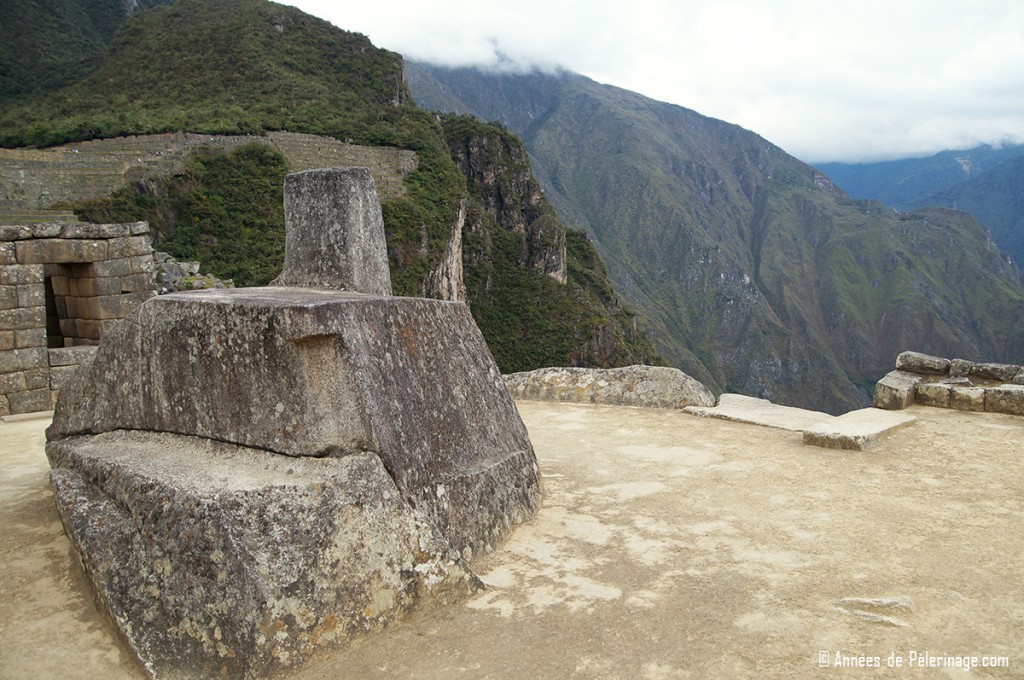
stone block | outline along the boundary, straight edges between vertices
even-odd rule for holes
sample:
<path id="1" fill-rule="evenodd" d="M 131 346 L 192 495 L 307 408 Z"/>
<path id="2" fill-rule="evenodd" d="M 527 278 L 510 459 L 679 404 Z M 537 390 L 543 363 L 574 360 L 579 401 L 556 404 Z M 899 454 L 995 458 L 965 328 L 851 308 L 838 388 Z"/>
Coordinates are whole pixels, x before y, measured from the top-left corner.
<path id="1" fill-rule="evenodd" d="M 65 319 L 59 319 L 60 334 L 66 338 L 74 338 L 77 334 L 76 322 L 75 318 L 67 318 Z M 67 301 L 69 306 L 69 311 L 72 304 L 75 304 L 70 297 Z M 70 315 L 73 317 L 77 315 Z"/>
<path id="2" fill-rule="evenodd" d="M 866 408 L 849 412 L 837 417 L 826 419 L 818 425 L 807 428 L 803 431 L 802 439 L 805 444 L 831 449 L 865 451 L 873 447 L 887 435 L 911 424 L 917 420 L 914 416 L 907 414 L 896 414 L 890 411 L 874 408 Z"/>
<path id="3" fill-rule="evenodd" d="M 0 351 L 3 351 L 15 349 L 15 332 L 12 330 L 0 329 Z"/>
<path id="4" fill-rule="evenodd" d="M 950 361 L 950 366 L 949 375 L 952 377 L 966 377 L 970 375 L 973 362 L 962 359 L 956 358 Z"/>
<path id="5" fill-rule="evenodd" d="M 889 373 L 880 380 L 876 385 L 873 397 L 873 403 L 876 408 L 891 410 L 898 410 L 906 408 L 914 403 L 917 385 L 923 380 L 919 374 L 898 370 Z"/>
<path id="6" fill-rule="evenodd" d="M 97 340 L 101 339 L 106 331 L 111 326 L 111 321 L 96 319 L 79 318 L 74 320 L 75 330 L 73 337 Z"/>
<path id="7" fill-rule="evenodd" d="M 985 411 L 985 388 L 981 387 L 965 386 L 955 385 L 951 387 L 949 397 L 949 404 L 951 408 L 966 411 Z"/>
<path id="8" fill-rule="evenodd" d="M 62 230 L 64 223 L 56 222 L 50 222 L 46 223 L 38 223 L 29 225 L 33 237 L 37 239 L 46 239 L 58 237 Z"/>
<path id="9" fill-rule="evenodd" d="M 285 181 L 284 204 L 286 231 L 286 251 L 284 269 L 273 285 L 333 289 L 380 295 L 391 295 L 391 284 L 383 223 L 379 200 L 371 174 L 367 168 L 333 168 L 288 174 Z"/>
<path id="10" fill-rule="evenodd" d="M 50 391 L 48 388 L 11 393 L 7 395 L 11 415 L 47 411 L 51 409 L 51 402 Z"/>
<path id="11" fill-rule="evenodd" d="M 34 238 L 31 228 L 27 225 L 0 225 L 0 241 L 15 241 Z"/>
<path id="12" fill-rule="evenodd" d="M 47 366 L 46 359 L 46 348 L 29 348 L 27 349 L 17 349 L 0 352 L 0 374 L 9 373 Z"/>
<path id="13" fill-rule="evenodd" d="M 921 405 L 948 408 L 950 403 L 950 393 L 952 386 L 948 384 L 940 383 L 926 383 L 922 382 L 917 385 L 915 392 L 915 402 Z"/>
<path id="14" fill-rule="evenodd" d="M 28 369 L 24 372 L 24 376 L 27 390 L 37 390 L 46 388 L 49 384 L 49 368 L 41 367 Z"/>
<path id="15" fill-rule="evenodd" d="M 69 280 L 69 294 L 82 297 L 109 295 L 121 294 L 121 277 L 84 277 L 82 278 L 74 278 Z"/>
<path id="16" fill-rule="evenodd" d="M 75 296 L 67 296 L 61 299 L 63 299 L 65 310 L 62 320 L 67 319 L 72 320 L 80 316 L 81 310 L 85 308 L 85 305 L 81 302 L 86 299 Z"/>
<path id="17" fill-rule="evenodd" d="M 17 371 L 8 373 L 0 373 L 0 393 L 5 394 L 27 390 L 24 371 Z"/>
<path id="18" fill-rule="evenodd" d="M 67 300 L 66 296 L 55 295 L 54 300 L 54 306 L 57 318 L 68 318 L 67 305 Z M 53 316 L 52 314 L 48 314 L 48 317 Z"/>
<path id="19" fill-rule="evenodd" d="M 65 385 L 75 374 L 78 370 L 79 366 L 58 366 L 56 367 L 51 367 L 49 374 L 49 388 L 52 390 L 61 390 Z"/>
<path id="20" fill-rule="evenodd" d="M 1024 385 L 1024 367 L 1022 367 L 1011 381 L 1013 384 Z"/>
<path id="21" fill-rule="evenodd" d="M 119 237 L 126 237 L 130 235 L 133 224 L 106 224 L 84 223 L 67 223 L 62 226 L 61 237 L 68 239 L 111 239 Z"/>
<path id="22" fill-rule="evenodd" d="M 1016 365 L 993 363 L 975 363 L 971 365 L 970 374 L 979 378 L 1001 382 L 1008 383 L 1014 379 L 1021 367 Z"/>
<path id="23" fill-rule="evenodd" d="M 8 397 L 4 394 L 0 393 L 0 417 L 5 416 L 11 415 Z"/>
<path id="24" fill-rule="evenodd" d="M 44 284 L 26 284 L 17 286 L 18 307 L 41 307 L 45 305 L 45 289 Z"/>
<path id="25" fill-rule="evenodd" d="M 155 677 L 254 678 L 281 675 L 317 653 L 379 629 L 426 601 L 443 604 L 460 601 L 480 588 L 480 581 L 403 499 L 383 462 L 372 452 L 355 452 L 340 458 L 292 458 L 224 443 L 168 433 L 112 432 L 85 439 L 51 442 L 47 447 L 58 511 L 93 585 L 133 651 Z"/>
<path id="26" fill-rule="evenodd" d="M 948 359 L 916 352 L 909 351 L 901 353 L 897 358 L 896 363 L 896 369 L 913 373 L 942 375 L 949 372 L 951 361 Z"/>
<path id="27" fill-rule="evenodd" d="M 425 513 L 457 550 L 486 551 L 539 501 L 539 484 L 530 440 L 496 366 L 465 304 L 422 299 L 379 297 L 295 288 L 198 290 L 154 297 L 110 330 L 88 372 L 61 391 L 70 408 L 58 408 L 51 437 L 123 429 L 178 432 L 296 456 L 341 456 L 364 450 L 378 451 L 406 498 Z M 97 337 L 81 327 L 77 337 Z"/>
<path id="28" fill-rule="evenodd" d="M 0 242 L 0 265 L 8 265 L 17 264 L 16 251 L 15 245 L 11 242 Z"/>
<path id="29" fill-rule="evenodd" d="M 36 239 L 16 242 L 16 249 L 19 264 L 66 263 L 86 263 L 106 259 L 106 242 L 102 240 L 57 239 Z"/>
<path id="30" fill-rule="evenodd" d="M 1024 385 L 1008 384 L 986 388 L 985 393 L 985 411 L 1019 415 L 1024 415 Z"/>
<path id="31" fill-rule="evenodd" d="M 49 277 L 52 290 L 55 296 L 65 296 L 71 293 L 71 281 L 68 276 L 58 275 Z"/>
<path id="32" fill-rule="evenodd" d="M 0 328 L 11 330 L 21 330 L 41 327 L 45 329 L 46 318 L 45 307 L 39 306 L 37 307 L 18 308 L 5 310 L 0 310 Z"/>
<path id="33" fill-rule="evenodd" d="M 144 221 L 131 223 L 128 224 L 130 234 L 134 236 L 135 235 L 151 234 L 150 224 Z"/>
<path id="34" fill-rule="evenodd" d="M 115 259 L 98 261 L 94 262 L 91 269 L 91 273 L 97 278 L 114 278 L 118 277 L 129 276 L 136 272 L 132 270 L 132 263 L 131 258 L 119 258 Z"/>
<path id="35" fill-rule="evenodd" d="M 0 286 L 0 310 L 8 310 L 17 308 L 19 306 L 18 301 L 18 286 L 9 285 L 7 286 Z"/>
<path id="36" fill-rule="evenodd" d="M 78 347 L 52 348 L 48 350 L 48 362 L 51 367 L 76 366 L 84 363 L 90 360 L 96 355 L 97 346 L 81 346 Z"/>
<path id="37" fill-rule="evenodd" d="M 15 345 L 17 349 L 39 347 L 46 347 L 47 343 L 47 333 L 44 327 L 30 329 L 18 330 L 15 331 Z"/>
<path id="38" fill-rule="evenodd" d="M 140 273 L 152 275 L 155 271 L 155 264 L 151 252 L 150 254 L 133 256 L 129 258 L 132 274 L 140 274 Z"/>
<path id="39" fill-rule="evenodd" d="M 134 293 L 139 292 L 152 291 L 156 289 L 156 283 L 153 275 L 145 273 L 142 273 L 129 276 L 120 277 L 119 281 L 122 293 Z"/>
<path id="40" fill-rule="evenodd" d="M 130 236 L 128 237 L 112 239 L 108 241 L 107 252 L 107 258 L 112 259 L 145 255 L 152 258 L 152 249 L 151 242 L 148 236 Z"/>
<path id="41" fill-rule="evenodd" d="M 24 265 L 26 264 L 19 264 L 0 267 L 0 285 L 18 285 L 40 283 L 44 282 L 44 267 L 40 264 Z"/>
<path id="42" fill-rule="evenodd" d="M 684 408 L 690 406 L 715 406 L 715 396 L 700 382 L 675 368 L 644 366 L 638 366 L 610 369 L 566 368 L 546 368 L 504 376 L 505 383 L 511 394 L 516 398 L 589 403 L 615 404 L 659 408 Z"/>

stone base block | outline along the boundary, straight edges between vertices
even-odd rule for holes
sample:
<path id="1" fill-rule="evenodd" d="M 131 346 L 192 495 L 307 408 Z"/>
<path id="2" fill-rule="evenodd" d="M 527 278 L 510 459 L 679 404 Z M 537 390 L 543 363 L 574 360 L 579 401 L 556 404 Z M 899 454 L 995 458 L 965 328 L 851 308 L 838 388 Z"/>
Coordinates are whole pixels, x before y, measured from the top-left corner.
<path id="1" fill-rule="evenodd" d="M 866 408 L 847 413 L 823 422 L 819 425 L 806 429 L 803 434 L 803 443 L 826 448 L 863 451 L 873 447 L 883 436 L 912 423 L 917 419 L 913 416 L 874 408 Z"/>
<path id="2" fill-rule="evenodd" d="M 916 400 L 919 405 L 948 408 L 950 404 L 950 393 L 953 385 L 943 383 L 922 383 L 917 386 L 916 391 Z"/>
<path id="3" fill-rule="evenodd" d="M 915 402 L 916 387 L 922 380 L 920 375 L 900 370 L 896 370 L 889 373 L 876 384 L 873 400 L 874 407 L 889 410 L 898 410 L 906 408 Z"/>
<path id="4" fill-rule="evenodd" d="M 448 603 L 461 600 L 482 586 L 460 557 L 425 519 L 406 504 L 379 457 L 366 451 L 339 458 L 298 458 L 197 438 L 171 434 L 122 431 L 50 442 L 47 448 L 60 515 L 97 593 L 137 657 L 156 677 L 260 677 L 298 665 L 313 654 L 378 629 L 423 602 Z"/>
<path id="5" fill-rule="evenodd" d="M 1024 385 L 1008 384 L 985 389 L 985 411 L 1020 415 L 1024 415 Z"/>

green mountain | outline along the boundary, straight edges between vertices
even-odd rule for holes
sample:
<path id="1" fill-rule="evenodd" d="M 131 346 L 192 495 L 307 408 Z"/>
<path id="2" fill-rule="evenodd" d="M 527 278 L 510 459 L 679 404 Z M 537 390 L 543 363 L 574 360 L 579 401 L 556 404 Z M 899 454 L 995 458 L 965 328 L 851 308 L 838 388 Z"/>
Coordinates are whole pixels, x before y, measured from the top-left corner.
<path id="1" fill-rule="evenodd" d="M 955 208 L 970 213 L 991 230 L 993 240 L 1020 266 L 1024 263 L 1024 152 L 979 174 L 974 178 L 951 186 L 928 196 L 910 202 L 909 207 L 940 206 Z"/>
<path id="2" fill-rule="evenodd" d="M 3 19 L 0 23 L 0 105 L 17 97 L 36 92 L 50 90 L 72 83 L 90 70 L 93 62 L 100 57 L 118 27 L 127 17 L 157 5 L 168 4 L 171 0 L 7 0 L 3 6 Z"/>
<path id="3" fill-rule="evenodd" d="M 1024 360 L 1024 295 L 1019 272 L 991 242 L 985 229 L 968 215 L 945 209 L 899 214 L 878 203 L 852 200 L 826 177 L 748 130 L 569 73 L 502 74 L 408 64 L 405 73 L 416 101 L 424 106 L 499 121 L 522 137 L 547 196 L 566 222 L 586 228 L 605 260 L 616 288 L 649 319 L 657 348 L 668 361 L 717 389 L 761 396 L 783 403 L 839 411 L 867 403 L 870 386 L 891 367 L 898 352 L 911 349 L 958 357 L 1012 361 Z"/>
<path id="4" fill-rule="evenodd" d="M 612 291 L 595 249 L 582 234 L 567 232 L 540 196 L 520 142 L 499 127 L 440 118 L 411 104 L 400 55 L 376 48 L 362 35 L 346 32 L 296 9 L 260 0 L 182 0 L 134 15 L 122 23 L 99 58 L 81 69 L 58 75 L 67 86 L 25 92 L 0 104 L 0 146 L 39 146 L 135 134 L 182 131 L 210 134 L 254 134 L 278 130 L 325 135 L 359 144 L 402 147 L 416 151 L 419 166 L 405 178 L 406 193 L 382 204 L 395 292 L 406 295 L 465 296 L 502 370 L 520 370 L 547 365 L 613 365 L 659 361 L 656 352 Z M 202 149 L 179 176 L 142 180 L 104 200 L 75 205 L 79 216 L 100 220 L 148 219 L 156 226 L 166 248 L 179 258 L 204 260 L 210 272 L 245 285 L 263 285 L 280 270 L 283 248 L 282 182 L 288 169 L 281 155 L 255 144 L 227 153 Z M 38 40 L 55 41 L 72 21 L 62 25 L 38 24 Z M 69 1 L 70 5 L 94 20 L 95 4 Z M 483 169 L 483 174 L 466 176 L 459 165 Z M 509 221 L 518 206 L 522 219 Z M 500 205 L 487 200 L 500 195 Z"/>
<path id="5" fill-rule="evenodd" d="M 904 208 L 918 203 L 923 199 L 960 183 L 974 179 L 1003 162 L 1024 155 L 1024 145 L 1008 145 L 997 147 L 983 145 L 972 149 L 943 151 L 927 157 L 902 159 L 870 163 L 822 163 L 815 166 L 854 198 L 876 200 L 896 208 Z"/>

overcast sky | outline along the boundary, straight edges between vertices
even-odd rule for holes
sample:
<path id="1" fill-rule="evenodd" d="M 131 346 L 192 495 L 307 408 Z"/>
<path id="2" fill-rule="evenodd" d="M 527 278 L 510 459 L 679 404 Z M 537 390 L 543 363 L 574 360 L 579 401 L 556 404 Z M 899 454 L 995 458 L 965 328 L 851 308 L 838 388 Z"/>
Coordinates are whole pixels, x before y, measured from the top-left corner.
<path id="1" fill-rule="evenodd" d="M 1024 0 L 520 0 L 497 3 L 486 0 L 296 0 L 287 2 L 347 30 L 363 33 L 375 44 L 415 59 L 453 66 L 562 68 L 749 128 L 807 162 L 876 160 L 910 156 L 1003 141 L 1024 142 Z"/>

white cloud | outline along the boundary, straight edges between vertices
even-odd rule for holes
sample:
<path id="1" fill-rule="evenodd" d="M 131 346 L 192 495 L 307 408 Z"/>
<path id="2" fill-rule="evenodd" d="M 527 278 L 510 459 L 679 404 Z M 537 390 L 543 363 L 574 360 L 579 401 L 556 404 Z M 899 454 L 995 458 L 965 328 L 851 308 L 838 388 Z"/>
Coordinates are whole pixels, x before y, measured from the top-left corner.
<path id="1" fill-rule="evenodd" d="M 333 0 L 298 0 L 291 3 L 342 28 L 367 34 L 375 44 L 414 58 L 450 66 L 477 65 L 494 68 L 564 67 L 593 78 L 747 127 L 807 161 L 863 160 L 921 154 L 997 141 L 1024 142 L 1024 4 L 1018 0 L 861 0 L 854 4 L 813 0 L 521 0 L 515 3 L 457 0 L 420 1 L 388 0 L 340 5 Z"/>

